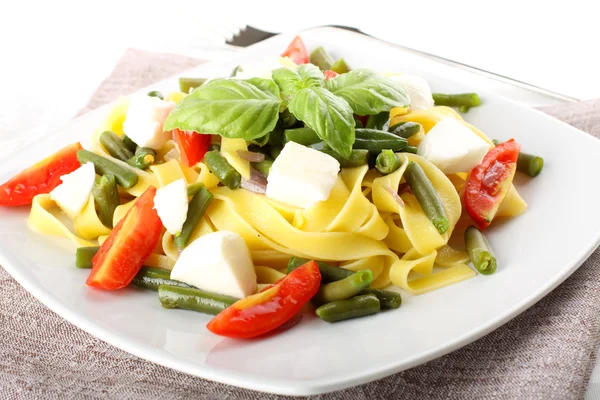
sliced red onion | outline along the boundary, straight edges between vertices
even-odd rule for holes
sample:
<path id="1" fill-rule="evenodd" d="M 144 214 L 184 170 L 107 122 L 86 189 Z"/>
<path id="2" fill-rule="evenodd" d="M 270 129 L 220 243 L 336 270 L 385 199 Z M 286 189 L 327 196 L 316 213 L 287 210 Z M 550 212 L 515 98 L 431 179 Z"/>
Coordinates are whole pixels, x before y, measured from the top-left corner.
<path id="1" fill-rule="evenodd" d="M 266 194 L 267 181 L 266 177 L 259 172 L 255 169 L 251 167 L 250 170 L 250 179 L 246 179 L 242 177 L 241 184 L 242 188 L 255 193 L 262 194 Z"/>
<path id="2" fill-rule="evenodd" d="M 247 151 L 243 150 L 237 150 L 237 153 L 239 157 L 250 162 L 260 162 L 264 161 L 265 157 L 263 153 Z"/>
<path id="3" fill-rule="evenodd" d="M 404 208 L 405 206 L 405 204 L 400 195 L 395 191 L 388 185 L 387 185 L 383 187 L 391 194 L 394 199 L 398 204 L 399 205 Z"/>

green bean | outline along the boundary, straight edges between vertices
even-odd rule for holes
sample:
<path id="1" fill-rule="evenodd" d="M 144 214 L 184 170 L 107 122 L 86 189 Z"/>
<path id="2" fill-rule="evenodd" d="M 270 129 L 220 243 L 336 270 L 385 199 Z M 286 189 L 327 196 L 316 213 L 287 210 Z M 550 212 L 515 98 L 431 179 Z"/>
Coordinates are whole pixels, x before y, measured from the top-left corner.
<path id="1" fill-rule="evenodd" d="M 93 258 L 99 250 L 100 246 L 91 246 L 87 247 L 78 247 L 76 251 L 75 264 L 77 268 L 92 268 L 92 262 Z"/>
<path id="2" fill-rule="evenodd" d="M 209 151 L 204 156 L 204 162 L 208 168 L 219 180 L 222 183 L 230 189 L 236 189 L 240 187 L 241 181 L 241 176 L 239 172 L 233 168 L 225 158 L 218 151 Z"/>
<path id="3" fill-rule="evenodd" d="M 272 131 L 271 131 L 269 135 L 269 139 L 267 144 L 271 146 L 282 146 L 284 128 L 278 126 Z"/>
<path id="4" fill-rule="evenodd" d="M 164 96 L 163 95 L 160 91 L 155 90 L 148 92 L 148 94 L 147 95 L 151 97 L 156 97 L 162 100 L 164 100 Z"/>
<path id="5" fill-rule="evenodd" d="M 368 163 L 369 155 L 369 151 L 365 149 L 356 149 L 352 150 L 351 154 L 348 158 L 344 158 L 334 151 L 324 146 L 318 150 L 335 158 L 340 164 L 341 168 L 351 168 L 365 165 Z"/>
<path id="6" fill-rule="evenodd" d="M 407 167 L 404 176 L 411 190 L 419 202 L 426 216 L 429 218 L 440 234 L 445 233 L 449 227 L 449 222 L 442 203 L 431 182 L 419 164 L 411 161 Z"/>
<path id="7" fill-rule="evenodd" d="M 156 291 L 160 285 L 166 285 L 184 287 L 192 287 L 182 282 L 170 279 L 170 271 L 159 268 L 149 267 L 143 266 L 130 283 L 136 286 Z"/>
<path id="8" fill-rule="evenodd" d="M 355 128 L 363 128 L 365 127 L 362 120 L 357 116 L 355 114 L 354 118 L 355 122 Z"/>
<path id="9" fill-rule="evenodd" d="M 417 154 L 418 150 L 419 149 L 415 146 L 407 146 L 403 149 L 399 151 L 413 154 Z"/>
<path id="10" fill-rule="evenodd" d="M 335 322 L 343 320 L 365 316 L 377 313 L 380 311 L 381 307 L 379 299 L 373 294 L 354 296 L 353 298 L 331 302 L 320 306 L 316 311 L 318 317 L 327 322 Z"/>
<path id="11" fill-rule="evenodd" d="M 371 294 L 376 296 L 380 302 L 381 309 L 396 309 L 401 306 L 402 300 L 400 293 L 385 290 L 377 289 L 367 288 L 360 291 L 359 295 Z"/>
<path id="12" fill-rule="evenodd" d="M 251 163 L 251 166 L 257 170 L 259 172 L 266 177 L 268 177 L 271 168 L 273 163 L 273 160 L 269 158 L 270 159 L 264 158 L 266 159 L 260 162 L 255 162 Z"/>
<path id="13" fill-rule="evenodd" d="M 471 108 L 465 105 L 459 107 L 459 111 L 462 113 L 467 113 L 469 110 Z"/>
<path id="14" fill-rule="evenodd" d="M 231 77 L 235 77 L 239 72 L 242 72 L 242 68 L 239 64 L 238 66 L 236 66 L 233 70 L 231 74 Z"/>
<path id="15" fill-rule="evenodd" d="M 269 155 L 275 160 L 279 155 L 281 152 L 283 148 L 283 146 L 279 145 L 274 145 L 270 147 Z"/>
<path id="16" fill-rule="evenodd" d="M 321 139 L 313 129 L 304 127 L 305 128 L 300 128 L 288 129 L 284 130 L 284 143 L 291 141 L 307 146 L 316 143 L 321 142 Z"/>
<path id="17" fill-rule="evenodd" d="M 78 162 L 83 163 L 91 162 L 94 164 L 95 170 L 98 175 L 105 175 L 109 174 L 114 176 L 118 184 L 124 188 L 130 188 L 136 185 L 138 181 L 138 175 L 124 167 L 94 153 L 84 150 L 79 150 L 77 153 Z"/>
<path id="18" fill-rule="evenodd" d="M 349 66 L 347 64 L 344 59 L 345 58 L 340 58 L 331 66 L 331 70 L 339 74 L 343 74 L 349 72 L 350 70 Z"/>
<path id="19" fill-rule="evenodd" d="M 520 152 L 518 156 L 517 165 L 517 170 L 531 177 L 536 177 L 542 171 L 544 164 L 544 159 L 541 157 L 526 153 Z M 494 139 L 493 141 L 494 145 L 498 145 L 503 142 Z"/>
<path id="20" fill-rule="evenodd" d="M 181 77 L 179 80 L 180 91 L 187 94 L 191 92 L 191 90 L 202 85 L 206 82 L 207 79 L 201 78 L 190 78 Z"/>
<path id="21" fill-rule="evenodd" d="M 353 145 L 353 149 L 365 149 L 372 153 L 380 153 L 382 150 L 387 149 L 397 151 L 401 150 L 407 146 L 407 140 L 388 132 L 379 130 L 362 128 L 364 129 L 355 129 L 355 141 Z"/>
<path id="22" fill-rule="evenodd" d="M 487 275 L 494 273 L 497 266 L 496 258 L 494 256 L 488 241 L 478 228 L 474 226 L 469 226 L 465 231 L 465 243 L 467 251 L 468 252 L 474 267 L 482 274 Z"/>
<path id="23" fill-rule="evenodd" d="M 216 151 L 220 152 L 221 146 L 219 143 L 211 143 L 209 146 L 208 151 Z"/>
<path id="24" fill-rule="evenodd" d="M 99 140 L 101 144 L 111 156 L 125 162 L 134 155 L 125 145 L 121 139 L 114 132 L 110 131 L 105 131 L 100 135 Z"/>
<path id="25" fill-rule="evenodd" d="M 103 225 L 109 228 L 113 228 L 113 216 L 116 208 L 120 205 L 120 201 L 116 181 L 114 175 L 103 175 L 98 183 L 95 184 L 93 188 L 93 193 L 94 199 L 98 213 L 98 216 Z"/>
<path id="26" fill-rule="evenodd" d="M 421 125 L 417 123 L 408 121 L 406 122 L 400 122 L 389 127 L 388 131 L 394 135 L 408 139 L 409 137 L 413 136 L 418 133 L 421 129 Z"/>
<path id="27" fill-rule="evenodd" d="M 467 112 L 469 108 L 474 107 L 481 105 L 481 100 L 477 93 L 446 94 L 438 93 L 433 93 L 432 96 L 434 100 L 436 106 L 442 106 L 459 107 L 461 112 Z"/>
<path id="28" fill-rule="evenodd" d="M 187 186 L 187 193 L 188 197 L 192 197 L 196 195 L 204 186 L 205 185 L 201 182 L 196 182 Z"/>
<path id="29" fill-rule="evenodd" d="M 170 285 L 160 285 L 158 288 L 158 297 L 163 307 L 168 308 L 177 308 L 195 311 L 213 315 L 216 315 L 239 300 L 229 296 L 206 292 L 202 290 L 194 288 L 174 286 Z"/>
<path id="30" fill-rule="evenodd" d="M 132 166 L 139 169 L 145 169 L 154 164 L 156 157 L 156 153 L 153 149 L 142 147 L 138 147 L 134 156 L 129 159 L 127 163 Z"/>
<path id="31" fill-rule="evenodd" d="M 390 112 L 384 112 L 368 116 L 367 122 L 365 128 L 369 129 L 373 129 L 386 131 L 389 126 L 390 116 Z"/>
<path id="32" fill-rule="evenodd" d="M 138 146 L 133 140 L 126 135 L 123 135 L 122 140 L 124 145 L 134 154 Z"/>
<path id="33" fill-rule="evenodd" d="M 184 248 L 187 244 L 193 232 L 197 226 L 212 200 L 214 196 L 203 186 L 192 198 L 189 203 L 186 219 L 179 235 L 176 235 L 173 242 L 177 248 Z"/>
<path id="34" fill-rule="evenodd" d="M 312 299 L 315 304 L 322 304 L 334 301 L 346 299 L 355 296 L 363 289 L 367 288 L 373 280 L 373 273 L 369 270 L 361 270 L 341 280 L 321 285 L 320 289 Z"/>
<path id="35" fill-rule="evenodd" d="M 327 70 L 331 69 L 331 68 L 334 63 L 334 61 L 331 57 L 321 45 L 311 52 L 310 57 L 310 62 L 318 67 L 322 70 Z"/>
<path id="36" fill-rule="evenodd" d="M 286 129 L 292 128 L 294 126 L 298 123 L 298 121 L 294 115 L 287 109 L 284 110 L 284 111 L 280 113 L 278 122 L 281 126 L 281 128 Z"/>
<path id="37" fill-rule="evenodd" d="M 323 283 L 333 282 L 341 280 L 346 278 L 354 274 L 354 271 L 347 270 L 325 262 L 316 261 L 320 271 Z M 287 273 L 293 272 L 293 270 L 310 261 L 310 260 L 302 258 L 296 257 L 290 257 L 288 264 Z"/>
<path id="38" fill-rule="evenodd" d="M 382 175 L 386 175 L 390 174 L 399 169 L 401 165 L 401 161 L 400 157 L 391 150 L 387 149 L 381 152 L 377 157 L 375 167 Z"/>

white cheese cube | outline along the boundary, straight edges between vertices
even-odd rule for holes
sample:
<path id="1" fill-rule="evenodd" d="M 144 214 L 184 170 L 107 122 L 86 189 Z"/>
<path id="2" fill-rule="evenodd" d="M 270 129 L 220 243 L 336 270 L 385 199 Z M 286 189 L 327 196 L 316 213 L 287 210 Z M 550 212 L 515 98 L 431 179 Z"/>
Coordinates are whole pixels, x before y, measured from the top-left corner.
<path id="1" fill-rule="evenodd" d="M 188 208 L 188 203 L 187 186 L 186 181 L 182 178 L 158 189 L 154 199 L 154 209 L 156 209 L 158 215 L 168 232 L 173 235 L 180 233 L 187 216 Z"/>
<path id="2" fill-rule="evenodd" d="M 272 56 L 253 63 L 240 65 L 241 71 L 236 74 L 234 78 L 237 79 L 246 79 L 255 78 L 271 79 L 272 71 L 284 67 L 291 68 L 295 68 L 296 64 L 287 57 L 276 56 Z"/>
<path id="3" fill-rule="evenodd" d="M 473 168 L 479 164 L 490 148 L 489 144 L 456 119 L 450 117 L 442 120 L 435 125 L 425 136 L 418 147 L 418 155 L 426 159 L 435 165 L 443 172 L 447 174 L 458 172 L 470 172 Z"/>
<path id="4" fill-rule="evenodd" d="M 163 132 L 163 124 L 168 115 L 174 107 L 175 103 L 162 100 L 160 98 L 143 95 L 133 95 L 130 100 L 126 118 L 123 124 L 123 129 L 126 135 L 130 137 L 138 146 L 151 148 L 157 150 L 163 147 L 166 141 L 171 138 L 170 132 Z"/>
<path id="5" fill-rule="evenodd" d="M 426 80 L 418 76 L 412 75 L 404 75 L 395 75 L 388 77 L 400 83 L 405 89 L 411 101 L 410 109 L 415 110 L 431 109 L 434 105 L 434 102 L 431 90 Z"/>
<path id="6" fill-rule="evenodd" d="M 336 180 L 340 165 L 336 159 L 324 153 L 293 142 L 288 142 L 274 162 L 268 177 L 268 183 L 266 191 L 266 196 L 279 202 L 298 207 L 306 208 L 320 201 L 327 200 Z"/>
<path id="7" fill-rule="evenodd" d="M 95 171 L 93 163 L 85 163 L 76 170 L 61 177 L 62 183 L 50 192 L 51 199 L 56 202 L 59 207 L 72 219 L 83 209 L 89 199 L 95 180 Z"/>
<path id="8" fill-rule="evenodd" d="M 241 298 L 247 297 L 255 292 L 257 284 L 257 279 L 249 249 L 240 234 L 228 231 L 218 231 L 200 237 L 185 248 L 178 259 L 170 275 L 171 279 L 180 281 L 206 291 Z"/>

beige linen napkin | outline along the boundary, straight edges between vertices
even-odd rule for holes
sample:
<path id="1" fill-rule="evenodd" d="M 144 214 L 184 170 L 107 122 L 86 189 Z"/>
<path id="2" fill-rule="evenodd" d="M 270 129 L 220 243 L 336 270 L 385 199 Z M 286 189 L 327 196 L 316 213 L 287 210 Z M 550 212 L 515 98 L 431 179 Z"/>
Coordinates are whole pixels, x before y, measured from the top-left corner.
<path id="1" fill-rule="evenodd" d="M 592 368 L 599 339 L 600 305 L 600 252 L 596 251 L 568 280 L 534 306 L 507 324 L 472 344 L 441 358 L 384 379 L 350 389 L 314 397 L 313 399 L 349 399 L 353 400 L 396 399 L 578 399 L 583 397 Z M 132 399 L 278 399 L 284 397 L 246 390 L 208 381 L 142 360 L 97 339 L 62 319 L 32 297 L 4 271 L 0 269 L 0 399 L 27 399 L 32 398 L 55 399 L 91 398 Z M 129 50 L 113 73 L 101 86 L 86 108 L 91 109 L 125 94 L 198 64 L 201 60 Z M 544 111 L 596 136 L 600 136 L 600 100 L 548 108 Z"/>

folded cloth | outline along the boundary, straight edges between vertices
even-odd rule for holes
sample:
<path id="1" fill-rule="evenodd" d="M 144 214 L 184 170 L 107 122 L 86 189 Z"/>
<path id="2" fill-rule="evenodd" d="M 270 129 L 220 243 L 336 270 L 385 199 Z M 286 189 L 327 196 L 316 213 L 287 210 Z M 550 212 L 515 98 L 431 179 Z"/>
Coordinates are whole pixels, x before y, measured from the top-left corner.
<path id="1" fill-rule="evenodd" d="M 312 398 L 361 400 L 390 399 L 575 399 L 583 397 L 595 359 L 595 351 L 599 342 L 600 302 L 600 251 L 597 250 L 570 278 L 538 303 L 502 327 L 473 343 L 450 354 L 425 364 L 371 383 Z M 69 399 L 74 398 L 151 399 L 278 399 L 286 397 L 254 392 L 197 378 L 138 358 L 99 340 L 67 322 L 37 301 L 4 271 L 0 269 L 0 283 L 3 289 L 0 293 L 0 399 L 17 398 Z M 84 111 L 201 63 L 201 61 L 183 57 L 128 50 L 113 73 L 100 87 Z M 542 108 L 543 111 L 595 136 L 600 136 L 600 100 Z"/>

